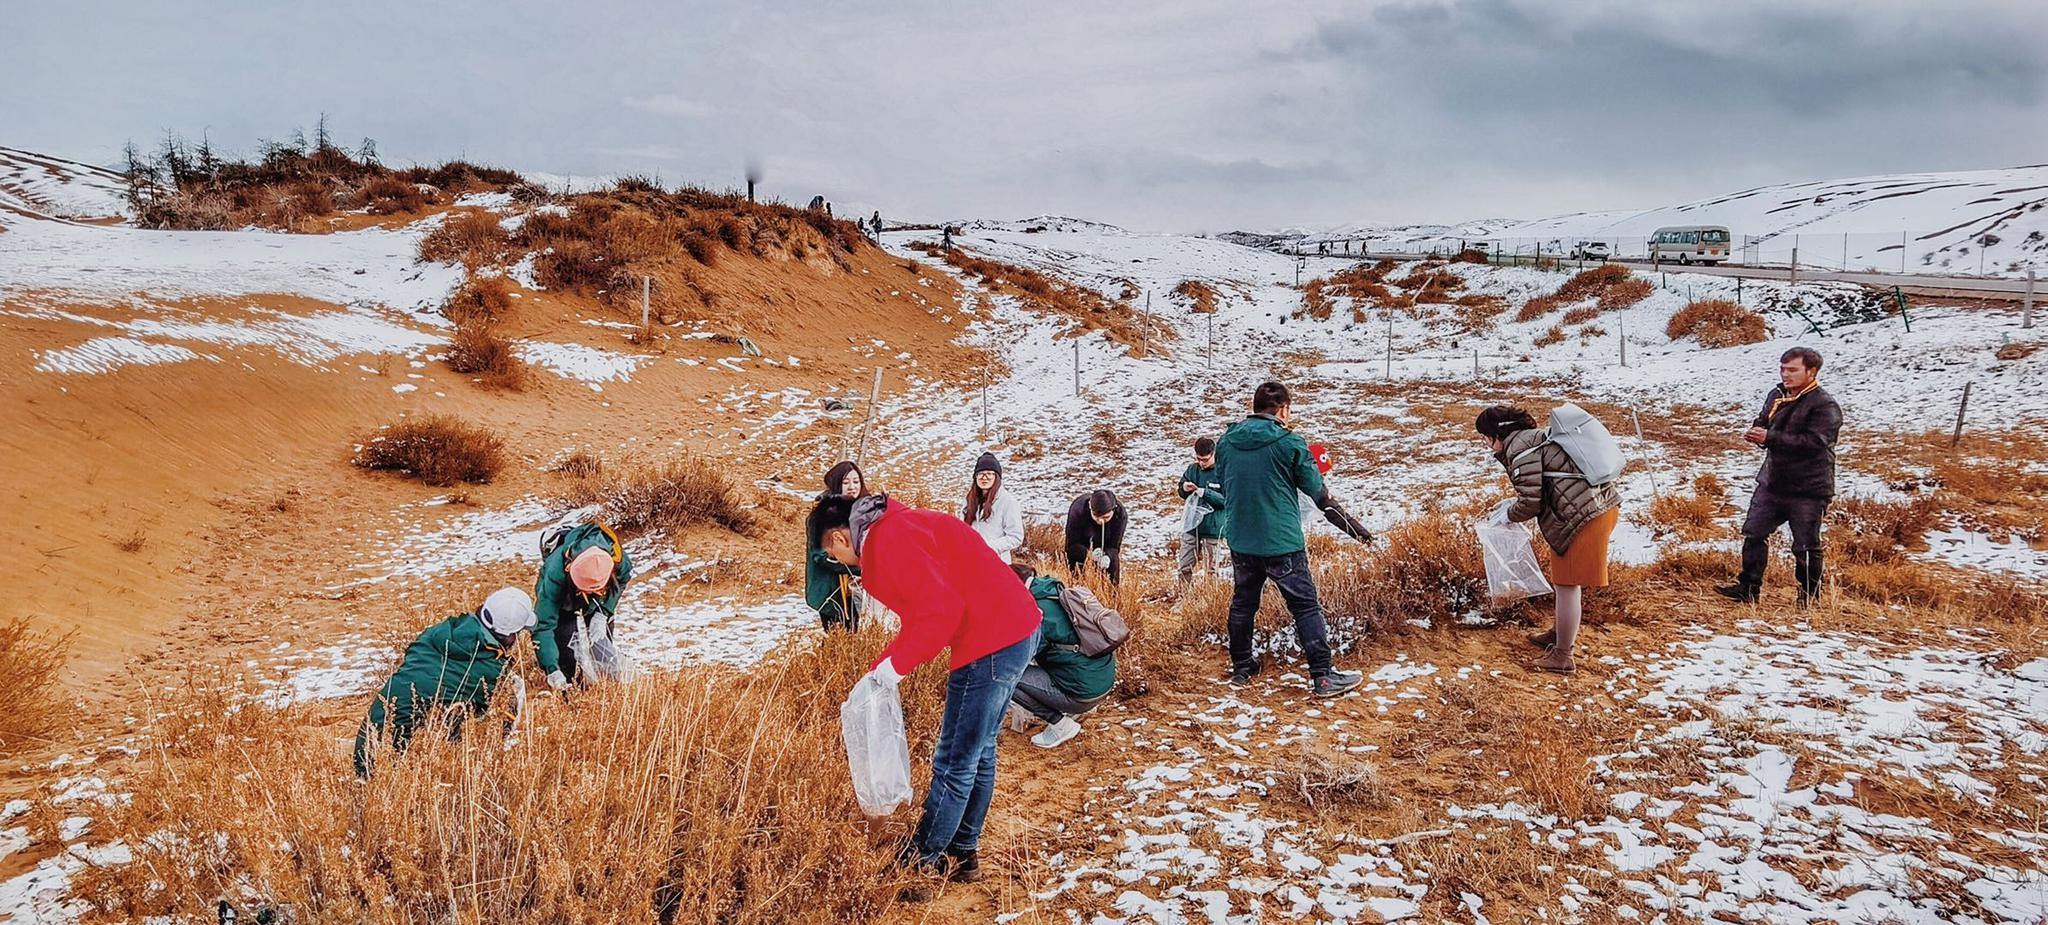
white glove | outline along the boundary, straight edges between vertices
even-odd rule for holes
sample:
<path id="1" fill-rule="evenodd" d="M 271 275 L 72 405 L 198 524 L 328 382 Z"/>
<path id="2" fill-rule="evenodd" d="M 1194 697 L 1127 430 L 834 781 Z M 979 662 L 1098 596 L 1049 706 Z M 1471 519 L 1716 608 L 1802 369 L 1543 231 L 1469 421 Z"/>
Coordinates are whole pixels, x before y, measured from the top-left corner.
<path id="1" fill-rule="evenodd" d="M 903 679 L 903 675 L 896 671 L 890 659 L 884 657 L 869 673 L 867 677 L 871 677 L 892 688 L 898 686 Z"/>
<path id="2" fill-rule="evenodd" d="M 567 690 L 571 685 L 564 675 L 559 669 L 549 673 L 546 677 L 546 682 L 551 689 L 558 691 Z"/>
<path id="3" fill-rule="evenodd" d="M 1091 552 L 1093 560 L 1099 568 L 1108 569 L 1111 560 L 1105 550 L 1097 549 Z"/>

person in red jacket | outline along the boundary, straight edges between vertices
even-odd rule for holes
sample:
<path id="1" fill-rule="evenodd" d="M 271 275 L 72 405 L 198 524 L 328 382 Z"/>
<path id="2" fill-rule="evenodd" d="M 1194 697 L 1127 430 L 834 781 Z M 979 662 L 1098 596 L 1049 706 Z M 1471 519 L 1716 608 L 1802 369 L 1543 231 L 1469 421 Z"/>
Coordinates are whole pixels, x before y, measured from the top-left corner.
<path id="1" fill-rule="evenodd" d="M 960 882 L 980 879 L 976 850 L 995 786 L 998 734 L 1015 687 L 1036 650 L 1041 619 L 1037 604 L 1009 567 L 961 517 L 892 503 L 885 494 L 873 494 L 856 499 L 829 499 L 818 509 L 825 551 L 844 564 L 861 566 L 866 592 L 900 616 L 900 630 L 880 655 L 869 673 L 890 686 L 950 647 L 949 674 L 940 734 L 934 753 L 932 782 L 917 829 L 904 853 L 906 860 Z"/>

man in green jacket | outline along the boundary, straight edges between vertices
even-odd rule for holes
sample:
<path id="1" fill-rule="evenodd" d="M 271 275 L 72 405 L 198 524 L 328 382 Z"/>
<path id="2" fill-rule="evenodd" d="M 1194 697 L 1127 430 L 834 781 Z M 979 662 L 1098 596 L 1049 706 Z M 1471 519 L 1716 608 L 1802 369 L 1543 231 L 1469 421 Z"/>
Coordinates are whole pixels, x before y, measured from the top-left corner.
<path id="1" fill-rule="evenodd" d="M 1199 519 L 1193 531 L 1184 533 L 1177 560 L 1180 584 L 1190 582 L 1198 562 L 1204 572 L 1212 574 L 1218 571 L 1225 548 L 1224 539 L 1228 517 L 1225 507 L 1226 497 L 1216 477 L 1216 439 L 1204 436 L 1196 440 L 1193 447 L 1194 459 L 1183 472 L 1176 488 L 1177 495 L 1184 500 L 1195 495 Z"/>
<path id="2" fill-rule="evenodd" d="M 417 729 L 437 707 L 459 705 L 476 715 L 485 714 L 517 633 L 533 628 L 535 617 L 532 601 L 523 590 L 507 587 L 492 593 L 477 611 L 454 616 L 429 627 L 407 646 L 399 666 L 379 691 L 355 740 L 354 763 L 358 778 L 367 778 L 373 766 L 372 750 L 382 741 L 388 721 L 392 748 L 402 754 Z M 451 715 L 451 735 L 459 734 L 463 710 Z"/>
<path id="3" fill-rule="evenodd" d="M 632 575 L 632 565 L 617 534 L 599 522 L 579 524 L 557 535 L 552 531 L 543 537 L 544 559 L 538 575 L 534 594 L 536 619 L 533 636 L 537 662 L 551 689 L 564 690 L 590 672 L 577 663 L 572 640 L 582 631 L 592 648 L 611 643 L 611 625 L 623 588 Z"/>
<path id="4" fill-rule="evenodd" d="M 1066 743 L 1082 730 L 1075 717 L 1098 706 L 1115 685 L 1116 665 L 1114 651 L 1091 657 L 1081 653 L 1079 637 L 1061 598 L 1065 586 L 1053 576 L 1038 576 L 1030 565 L 1012 564 L 1012 568 L 1029 589 L 1041 613 L 1040 643 L 1032 663 L 1026 668 L 1013 693 L 1009 713 L 1011 727 L 1021 733 L 1033 717 L 1046 723 L 1046 728 L 1032 738 L 1033 744 L 1048 749 Z"/>
<path id="5" fill-rule="evenodd" d="M 1233 684 L 1243 685 L 1263 669 L 1252 648 L 1254 621 L 1264 584 L 1269 577 L 1278 588 L 1294 620 L 1297 640 L 1310 669 L 1312 694 L 1332 698 L 1360 684 L 1360 674 L 1333 670 L 1325 618 L 1307 560 L 1297 494 L 1309 496 L 1332 523 L 1363 542 L 1371 535 L 1332 500 L 1303 437 L 1290 431 L 1291 397 L 1283 383 L 1267 382 L 1255 389 L 1250 416 L 1228 429 L 1218 444 L 1216 479 L 1230 503 L 1226 535 L 1231 552 L 1233 595 L 1227 620 Z"/>

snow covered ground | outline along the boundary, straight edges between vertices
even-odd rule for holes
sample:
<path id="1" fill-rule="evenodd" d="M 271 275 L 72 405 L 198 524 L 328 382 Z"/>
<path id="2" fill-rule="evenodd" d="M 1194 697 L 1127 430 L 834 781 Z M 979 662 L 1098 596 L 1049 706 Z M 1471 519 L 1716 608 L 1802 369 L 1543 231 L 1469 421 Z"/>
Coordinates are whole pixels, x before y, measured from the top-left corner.
<path id="1" fill-rule="evenodd" d="M 1528 221 L 1487 220 L 1455 226 L 1344 226 L 1321 230 L 1275 232 L 1276 237 L 1313 247 L 1322 241 L 1366 240 L 1374 251 L 1419 252 L 1457 246 L 1460 241 L 1496 240 L 1506 252 L 1564 254 L 1579 240 L 1608 241 L 1617 256 L 1644 256 L 1648 237 L 1662 226 L 1717 225 L 1729 228 L 1737 249 L 1732 260 L 1783 265 L 1798 245 L 1800 265 L 1831 269 L 1964 275 L 2023 276 L 2029 268 L 2048 275 L 2048 165 L 1991 170 L 1912 173 L 1790 183 L 1761 187 L 1662 208 L 1579 212 Z M 1742 254 L 1743 243 L 1756 238 L 1753 252 Z"/>
<path id="2" fill-rule="evenodd" d="M 0 226 L 12 225 L 24 215 L 10 214 L 12 210 L 61 219 L 104 219 L 126 217 L 125 184 L 119 174 L 104 168 L 0 146 Z"/>

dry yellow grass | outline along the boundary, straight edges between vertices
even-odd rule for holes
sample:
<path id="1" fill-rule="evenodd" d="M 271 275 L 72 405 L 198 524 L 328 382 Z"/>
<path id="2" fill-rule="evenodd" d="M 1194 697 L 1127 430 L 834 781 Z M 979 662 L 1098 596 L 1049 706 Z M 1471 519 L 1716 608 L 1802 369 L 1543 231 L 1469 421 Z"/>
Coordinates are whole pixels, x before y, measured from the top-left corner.
<path id="1" fill-rule="evenodd" d="M 603 520 L 624 534 L 654 530 L 676 532 L 707 523 L 741 534 L 753 534 L 758 527 L 753 497 L 733 482 L 714 462 L 700 457 L 688 457 L 657 465 L 622 466 L 575 482 L 565 493 L 565 501 L 574 506 L 598 504 Z"/>
<path id="2" fill-rule="evenodd" d="M 449 486 L 458 482 L 487 483 L 504 464 L 503 442 L 484 428 L 444 415 L 402 421 L 365 437 L 351 461 L 360 468 L 402 472 L 433 486 Z"/>
<path id="3" fill-rule="evenodd" d="M 31 625 L 24 614 L 0 620 L 0 756 L 11 755 L 27 747 L 48 743 L 48 737 L 63 722 L 66 711 L 60 696 L 60 681 L 70 637 L 50 634 Z"/>
<path id="4" fill-rule="evenodd" d="M 1760 316 L 1730 301 L 1717 299 L 1693 302 L 1673 315 L 1667 323 L 1666 332 L 1671 341 L 1691 336 L 1708 348 L 1721 348 L 1761 342 L 1769 337 L 1768 327 Z"/>

